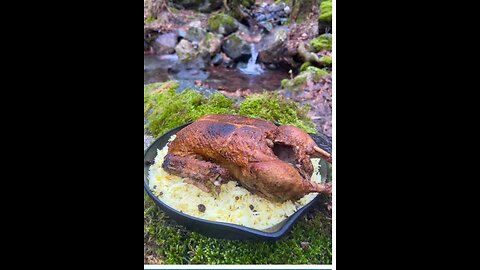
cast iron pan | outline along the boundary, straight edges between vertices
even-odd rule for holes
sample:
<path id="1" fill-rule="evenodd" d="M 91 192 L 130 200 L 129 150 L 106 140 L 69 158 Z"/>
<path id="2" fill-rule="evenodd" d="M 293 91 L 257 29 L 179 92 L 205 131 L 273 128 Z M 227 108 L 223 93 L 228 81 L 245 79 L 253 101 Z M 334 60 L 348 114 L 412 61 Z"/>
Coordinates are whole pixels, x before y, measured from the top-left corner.
<path id="1" fill-rule="evenodd" d="M 190 230 L 198 232 L 210 237 L 237 240 L 243 240 L 250 239 L 276 241 L 286 234 L 299 219 L 304 214 L 320 199 L 321 193 L 317 196 L 309 203 L 300 209 L 287 219 L 272 227 L 264 230 L 258 230 L 234 224 L 210 221 L 191 216 L 176 210 L 167 205 L 151 192 L 148 183 L 149 183 L 148 174 L 151 163 L 152 165 L 157 154 L 157 149 L 163 148 L 167 143 L 170 137 L 189 124 L 188 123 L 171 130 L 159 138 L 145 151 L 144 158 L 144 188 L 147 193 L 153 200 L 157 206 L 167 213 L 170 218 L 185 226 Z M 319 146 L 327 151 L 331 152 L 331 143 L 325 138 L 310 134 Z M 330 165 L 326 161 L 321 160 L 321 171 L 322 179 L 326 179 L 331 182 Z"/>

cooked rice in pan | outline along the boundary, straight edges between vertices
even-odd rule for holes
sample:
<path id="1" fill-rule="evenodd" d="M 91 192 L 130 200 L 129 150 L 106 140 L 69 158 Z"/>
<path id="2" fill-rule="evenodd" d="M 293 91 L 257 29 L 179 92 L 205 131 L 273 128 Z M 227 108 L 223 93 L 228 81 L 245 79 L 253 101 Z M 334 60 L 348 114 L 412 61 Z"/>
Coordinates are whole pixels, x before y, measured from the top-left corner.
<path id="1" fill-rule="evenodd" d="M 293 214 L 316 197 L 318 193 L 311 193 L 296 202 L 288 201 L 281 203 L 272 202 L 257 195 L 251 193 L 240 185 L 235 181 L 231 181 L 226 184 L 221 185 L 221 191 L 219 195 L 215 195 L 207 193 L 192 185 L 183 182 L 183 178 L 170 174 L 163 170 L 162 165 L 164 158 L 168 152 L 168 145 L 163 148 L 157 150 L 158 153 L 155 159 L 155 163 L 150 167 L 149 176 L 149 185 L 154 194 L 163 202 L 173 208 L 186 214 L 211 221 L 226 222 L 261 230 L 274 226 Z M 312 176 L 312 181 L 321 183 L 321 176 L 318 172 L 320 159 L 311 159 L 315 170 Z M 174 134 L 169 141 L 175 139 Z"/>

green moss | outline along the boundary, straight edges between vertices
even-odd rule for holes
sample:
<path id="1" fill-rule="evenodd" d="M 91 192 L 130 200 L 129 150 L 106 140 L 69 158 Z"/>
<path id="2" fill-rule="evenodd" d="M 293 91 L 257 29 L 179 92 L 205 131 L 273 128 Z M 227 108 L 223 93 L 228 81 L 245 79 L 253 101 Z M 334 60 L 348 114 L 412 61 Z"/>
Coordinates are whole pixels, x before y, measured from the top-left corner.
<path id="1" fill-rule="evenodd" d="M 153 16 L 148 16 L 150 17 L 146 18 L 145 22 L 148 24 L 150 24 L 154 22 L 156 18 Z"/>
<path id="2" fill-rule="evenodd" d="M 144 113 L 148 120 L 148 128 L 154 137 L 160 136 L 169 130 L 183 124 L 197 119 L 206 114 L 226 114 L 234 112 L 233 105 L 233 101 L 219 93 L 215 93 L 208 99 L 201 94 L 193 90 L 187 90 L 178 95 L 175 91 L 178 86 L 174 81 L 161 84 L 156 84 L 156 86 L 145 86 L 143 90 L 151 88 L 157 89 L 144 96 Z M 165 87 L 165 84 L 177 87 Z M 163 90 L 157 91 L 163 88 Z"/>
<path id="3" fill-rule="evenodd" d="M 281 82 L 281 88 L 284 88 L 284 90 L 289 82 L 289 80 L 287 79 L 283 79 Z"/>
<path id="4" fill-rule="evenodd" d="M 229 40 L 235 44 L 236 44 L 240 45 L 238 44 L 242 43 L 242 40 L 236 33 L 231 35 L 228 38 Z"/>
<path id="5" fill-rule="evenodd" d="M 241 4 L 245 7 L 249 8 L 250 7 L 255 3 L 255 0 L 241 0 Z"/>
<path id="6" fill-rule="evenodd" d="M 221 34 L 229 34 L 237 30 L 238 28 L 234 18 L 225 14 L 216 14 L 211 16 L 210 15 L 208 22 L 208 29 L 213 32 L 219 32 L 220 30 L 220 26 L 223 26 L 225 32 Z"/>
<path id="7" fill-rule="evenodd" d="M 312 64 L 310 62 L 306 62 L 302 64 L 300 68 L 300 71 L 305 71 L 307 67 L 311 66 Z"/>
<path id="8" fill-rule="evenodd" d="M 283 124 L 291 124 L 303 129 L 308 132 L 316 133 L 315 125 L 308 116 L 309 108 L 305 106 L 298 106 L 294 101 L 290 100 L 275 92 L 267 92 L 249 96 L 242 102 L 236 111 L 233 100 L 227 98 L 220 93 L 216 93 L 207 98 L 193 90 L 187 90 L 180 94 L 174 92 L 178 88 L 178 84 L 174 82 L 167 82 L 144 86 L 144 115 L 148 120 L 148 129 L 154 137 L 160 136 L 169 130 L 188 122 L 193 121 L 206 114 L 238 114 L 251 117 L 261 118 L 266 120 Z"/>
<path id="9" fill-rule="evenodd" d="M 241 115 L 263 119 L 281 124 L 287 124 L 296 126 L 308 132 L 316 133 L 315 125 L 307 115 L 310 109 L 308 106 L 298 106 L 294 101 L 287 99 L 283 96 L 275 92 L 264 92 L 266 93 L 252 95 L 248 96 L 240 105 L 239 114 Z"/>
<path id="10" fill-rule="evenodd" d="M 292 86 L 297 87 L 295 86 L 299 86 L 307 82 L 307 74 L 305 73 L 301 73 L 292 80 Z"/>
<path id="11" fill-rule="evenodd" d="M 325 1 L 320 3 L 320 13 L 319 20 L 322 21 L 328 22 L 332 22 L 332 2 L 331 0 L 329 1 Z"/>
<path id="12" fill-rule="evenodd" d="M 311 66 L 307 68 L 305 72 L 308 72 L 313 74 L 313 79 L 318 80 L 319 80 L 324 77 L 329 75 L 328 71 L 321 69 L 318 68 L 313 66 Z"/>
<path id="13" fill-rule="evenodd" d="M 324 65 L 329 66 L 333 65 L 332 64 L 332 57 L 328 56 L 323 56 L 319 59 Z"/>
<path id="14" fill-rule="evenodd" d="M 311 41 L 311 46 L 315 52 L 317 52 L 321 50 L 331 50 L 332 48 L 332 41 L 331 34 L 323 34 L 319 36 Z"/>

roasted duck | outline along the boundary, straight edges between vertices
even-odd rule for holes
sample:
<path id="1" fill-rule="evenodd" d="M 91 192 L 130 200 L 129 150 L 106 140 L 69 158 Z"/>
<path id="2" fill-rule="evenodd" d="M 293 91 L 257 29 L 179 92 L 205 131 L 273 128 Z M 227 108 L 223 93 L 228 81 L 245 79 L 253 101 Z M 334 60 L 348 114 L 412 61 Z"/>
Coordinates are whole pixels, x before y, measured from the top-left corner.
<path id="1" fill-rule="evenodd" d="M 288 200 L 296 200 L 311 192 L 331 193 L 331 184 L 318 184 L 310 181 L 314 168 L 309 158 L 316 157 L 323 158 L 331 162 L 331 155 L 317 146 L 309 135 L 296 127 L 285 125 L 279 126 L 267 121 L 235 115 L 207 115 L 184 128 L 176 134 L 176 138 L 170 143 L 168 153 L 164 160 L 163 167 L 169 173 L 186 178 L 186 182 L 195 185 L 205 191 L 220 190 L 220 185 L 234 179 L 251 192 L 273 201 L 282 202 Z"/>

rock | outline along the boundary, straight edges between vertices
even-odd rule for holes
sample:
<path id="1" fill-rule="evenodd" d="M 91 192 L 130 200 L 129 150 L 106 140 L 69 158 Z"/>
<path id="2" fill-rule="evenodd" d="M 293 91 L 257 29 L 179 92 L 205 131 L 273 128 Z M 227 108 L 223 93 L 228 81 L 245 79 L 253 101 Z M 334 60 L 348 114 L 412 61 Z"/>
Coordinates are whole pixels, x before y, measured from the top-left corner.
<path id="1" fill-rule="evenodd" d="M 180 61 L 185 62 L 186 62 L 192 59 L 192 58 L 196 53 L 193 47 L 191 42 L 185 39 L 182 39 L 175 48 L 175 50 L 178 56 Z"/>
<path id="2" fill-rule="evenodd" d="M 271 33 L 263 38 L 260 45 L 259 54 L 259 60 L 266 64 L 278 64 L 282 62 L 282 58 L 285 54 L 286 50 L 286 44 L 288 37 L 288 33 L 286 27 L 278 27 Z"/>
<path id="3" fill-rule="evenodd" d="M 273 12 L 277 12 L 284 9 L 285 5 L 286 4 L 282 3 L 278 5 L 276 5 L 275 3 L 271 5 L 271 9 L 269 9 Z"/>
<path id="4" fill-rule="evenodd" d="M 187 26 L 192 27 L 201 28 L 202 26 L 202 25 L 201 21 L 197 20 L 195 21 L 193 21 L 187 24 L 189 25 Z"/>
<path id="5" fill-rule="evenodd" d="M 213 58 L 211 62 L 213 65 L 217 66 L 221 64 L 222 64 L 223 60 L 223 58 L 221 54 L 216 54 Z"/>
<path id="6" fill-rule="evenodd" d="M 327 33 L 331 31 L 332 27 L 332 0 L 327 0 L 329 1 L 325 1 L 320 4 L 320 13 L 318 22 L 319 24 L 319 34 Z"/>
<path id="7" fill-rule="evenodd" d="M 199 42 L 205 38 L 207 31 L 199 27 L 190 27 L 186 32 L 186 34 L 185 39 L 186 39 L 192 42 Z"/>
<path id="8" fill-rule="evenodd" d="M 176 32 L 178 37 L 181 38 L 185 38 L 187 36 L 187 32 L 186 30 L 182 28 L 178 28 Z"/>
<path id="9" fill-rule="evenodd" d="M 173 33 L 168 33 L 158 36 L 154 41 L 152 45 L 157 55 L 158 54 L 171 54 L 175 52 L 175 47 L 177 44 L 177 34 L 172 32 Z"/>
<path id="10" fill-rule="evenodd" d="M 332 24 L 328 22 L 319 21 L 318 24 L 318 34 L 320 35 L 326 33 L 331 33 L 332 28 Z"/>
<path id="11" fill-rule="evenodd" d="M 183 38 L 179 43 L 175 49 L 177 54 L 179 58 L 179 62 L 174 66 L 171 69 L 172 72 L 178 73 L 184 78 L 191 78 L 204 79 L 206 73 L 204 72 L 199 75 L 195 74 L 196 70 L 205 70 L 210 63 L 209 62 L 211 57 L 209 53 L 206 49 L 202 49 L 199 45 L 191 42 Z"/>
<path id="12" fill-rule="evenodd" d="M 210 56 L 216 55 L 220 50 L 222 40 L 217 36 L 209 32 L 205 35 L 204 39 L 200 42 L 199 46 L 199 50 L 208 52 Z"/>
<path id="13" fill-rule="evenodd" d="M 260 22 L 260 21 L 264 21 L 268 19 L 267 18 L 265 14 L 261 13 L 257 15 L 256 20 Z"/>
<path id="14" fill-rule="evenodd" d="M 235 66 L 235 62 L 229 57 L 224 53 L 219 53 L 222 55 L 223 61 L 223 66 L 227 67 L 228 68 L 234 68 Z"/>
<path id="15" fill-rule="evenodd" d="M 273 28 L 273 24 L 271 22 L 267 22 L 263 24 L 263 27 L 269 32 L 271 32 Z"/>
<path id="16" fill-rule="evenodd" d="M 206 51 L 202 51 L 198 48 L 195 47 L 193 43 L 183 38 L 175 48 L 177 54 L 180 62 L 180 68 L 178 64 L 175 70 L 180 70 L 184 68 L 190 69 L 195 68 L 204 69 L 206 66 L 206 62 L 210 61 L 210 54 Z"/>
<path id="17" fill-rule="evenodd" d="M 265 3 L 259 6 L 258 6 L 252 10 L 252 17 L 256 19 L 259 25 L 260 25 L 268 32 L 272 31 L 273 28 L 280 25 L 288 20 L 288 15 L 291 11 L 290 8 L 283 3 L 277 4 L 273 4 L 275 3 L 269 4 Z"/>
<path id="18" fill-rule="evenodd" d="M 249 44 L 242 39 L 240 37 L 238 33 L 236 33 L 231 35 L 225 39 L 224 40 L 222 44 L 222 49 L 225 54 L 237 62 L 242 61 L 248 61 L 251 55 L 251 49 Z"/>
<path id="19" fill-rule="evenodd" d="M 209 17 L 208 24 L 208 28 L 211 32 L 215 32 L 219 33 L 223 35 L 228 35 L 231 33 L 235 32 L 238 28 L 238 23 L 233 17 L 223 14 L 216 14 L 214 15 Z"/>

